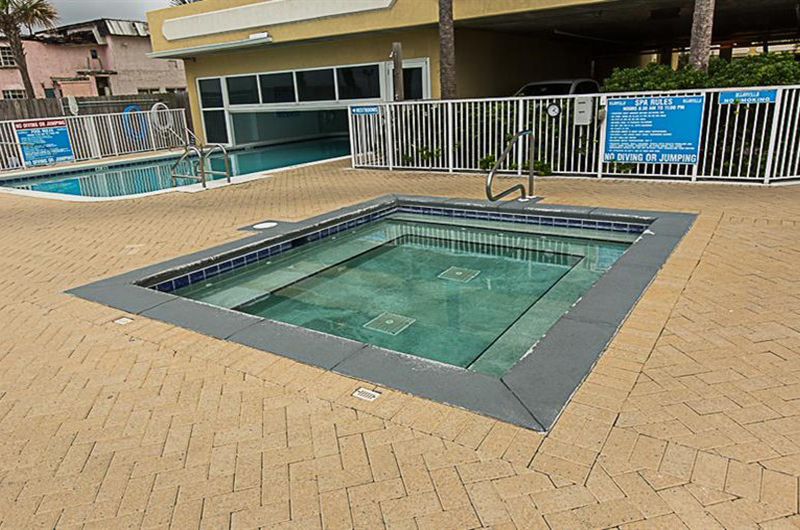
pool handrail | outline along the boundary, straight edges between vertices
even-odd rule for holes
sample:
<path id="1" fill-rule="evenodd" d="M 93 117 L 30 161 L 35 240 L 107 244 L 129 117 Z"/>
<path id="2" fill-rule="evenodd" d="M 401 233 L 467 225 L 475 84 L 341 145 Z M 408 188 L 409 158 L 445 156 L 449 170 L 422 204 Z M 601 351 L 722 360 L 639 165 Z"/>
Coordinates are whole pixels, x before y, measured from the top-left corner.
<path id="1" fill-rule="evenodd" d="M 516 132 L 488 173 L 485 187 L 486 195 L 488 200 L 494 202 L 499 200 L 518 191 L 521 193 L 517 200 L 523 202 L 535 198 L 535 179 L 533 159 L 534 159 L 534 152 L 533 131 L 529 129 Z M 513 148 L 521 138 L 531 135 L 529 143 L 530 150 L 527 193 L 524 184 L 517 184 L 495 195 L 492 191 L 492 186 L 495 175 Z"/>

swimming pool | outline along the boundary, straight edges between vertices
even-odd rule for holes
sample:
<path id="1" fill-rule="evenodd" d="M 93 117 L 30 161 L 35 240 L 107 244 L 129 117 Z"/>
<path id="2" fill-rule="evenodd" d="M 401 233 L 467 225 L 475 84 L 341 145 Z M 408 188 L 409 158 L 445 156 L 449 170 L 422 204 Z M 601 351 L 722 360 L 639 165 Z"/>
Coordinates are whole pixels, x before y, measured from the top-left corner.
<path id="1" fill-rule="evenodd" d="M 587 238 L 554 236 L 542 227 L 500 221 L 472 220 L 466 227 L 460 219 L 407 213 L 396 213 L 384 218 L 241 267 L 174 290 L 176 295 L 294 325 L 495 376 L 503 376 L 543 334 L 621 256 L 638 234 L 583 230 Z"/>
<path id="2" fill-rule="evenodd" d="M 246 238 L 71 290 L 72 294 L 113 307 L 381 385 L 440 401 L 539 431 L 548 430 L 662 265 L 694 221 L 693 214 L 627 211 L 514 202 L 492 203 L 485 201 L 407 196 L 387 196 L 295 223 L 281 223 Z"/>
<path id="3" fill-rule="evenodd" d="M 162 158 L 155 160 L 54 172 L 42 175 L 0 180 L 1 187 L 85 197 L 107 198 L 141 194 L 197 183 L 190 179 L 176 179 L 173 183 L 171 169 L 177 157 Z M 330 138 L 317 140 L 297 142 L 250 149 L 235 150 L 230 153 L 231 170 L 233 177 L 343 156 L 349 154 L 349 142 L 347 138 Z M 224 163 L 219 155 L 211 158 L 211 169 L 224 170 Z M 190 162 L 184 162 L 177 172 L 186 174 L 193 171 Z M 219 175 L 212 175 L 214 179 L 225 178 Z"/>

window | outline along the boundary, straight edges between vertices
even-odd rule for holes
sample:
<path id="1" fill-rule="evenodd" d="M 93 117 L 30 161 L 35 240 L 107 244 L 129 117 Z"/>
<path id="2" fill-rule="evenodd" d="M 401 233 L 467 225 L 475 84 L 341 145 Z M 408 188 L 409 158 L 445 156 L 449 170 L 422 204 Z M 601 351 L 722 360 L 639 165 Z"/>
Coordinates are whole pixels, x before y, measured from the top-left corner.
<path id="1" fill-rule="evenodd" d="M 339 95 L 339 99 L 343 100 L 352 99 L 361 99 L 380 98 L 380 90 L 379 69 L 378 65 L 337 68 L 337 79 Z"/>
<path id="2" fill-rule="evenodd" d="M 10 90 L 2 90 L 2 96 L 4 100 L 25 99 L 26 95 L 25 91 L 20 89 L 14 89 Z"/>
<path id="3" fill-rule="evenodd" d="M 198 82 L 199 86 L 201 105 L 204 108 L 219 108 L 223 107 L 223 102 L 221 82 L 220 79 L 205 79 Z"/>
<path id="4" fill-rule="evenodd" d="M 403 75 L 404 97 L 407 100 L 419 100 L 424 98 L 423 91 L 423 71 L 422 67 L 403 67 Z"/>
<path id="5" fill-rule="evenodd" d="M 248 104 L 259 104 L 259 92 L 256 75 L 252 76 L 236 77 L 230 77 L 226 79 L 227 88 L 228 92 L 229 104 L 233 105 Z"/>
<path id="6" fill-rule="evenodd" d="M 91 59 L 98 59 L 98 53 L 97 49 L 90 49 L 90 55 Z"/>
<path id="7" fill-rule="evenodd" d="M 184 93 L 186 92 L 186 88 L 180 87 L 168 87 L 165 89 L 167 94 L 168 93 Z"/>
<path id="8" fill-rule="evenodd" d="M 599 92 L 599 87 L 597 83 L 593 81 L 583 81 L 578 83 L 574 91 L 575 94 L 594 94 Z"/>
<path id="9" fill-rule="evenodd" d="M 261 90 L 262 103 L 270 103 L 295 102 L 294 78 L 292 73 L 281 73 L 260 75 L 259 79 Z"/>
<path id="10" fill-rule="evenodd" d="M 157 88 L 138 88 L 137 90 L 138 94 L 154 94 L 159 93 L 159 89 Z"/>
<path id="11" fill-rule="evenodd" d="M 231 127 L 237 144 L 249 144 L 280 140 L 295 140 L 327 134 L 346 134 L 348 130 L 348 117 L 346 108 L 334 110 L 305 110 L 294 112 L 277 111 L 237 112 L 231 114 Z M 249 164 L 247 154 L 238 157 L 240 166 Z"/>
<path id="12" fill-rule="evenodd" d="M 227 113 L 224 108 L 224 103 L 221 78 L 205 79 L 198 81 L 204 128 L 206 142 L 228 144 L 227 119 Z"/>
<path id="13" fill-rule="evenodd" d="M 300 71 L 296 72 L 299 101 L 320 101 L 335 100 L 336 96 L 334 82 L 333 69 L 325 69 L 321 70 L 314 70 Z"/>
<path id="14" fill-rule="evenodd" d="M 13 54 L 10 46 L 0 46 L 0 67 L 9 68 L 16 67 L 16 61 Z"/>
<path id="15" fill-rule="evenodd" d="M 210 143 L 220 143 L 224 144 L 228 143 L 228 139 L 226 121 L 226 114 L 224 110 L 213 110 L 211 111 L 203 111 L 203 115 L 205 127 L 206 141 Z"/>
<path id="16" fill-rule="evenodd" d="M 543 82 L 539 83 L 532 83 L 523 87 L 516 95 L 521 96 L 548 96 L 567 95 L 570 93 L 571 83 L 567 82 Z"/>
<path id="17" fill-rule="evenodd" d="M 56 96 L 56 92 L 54 88 L 45 88 L 44 92 L 45 94 L 45 98 L 55 98 Z"/>

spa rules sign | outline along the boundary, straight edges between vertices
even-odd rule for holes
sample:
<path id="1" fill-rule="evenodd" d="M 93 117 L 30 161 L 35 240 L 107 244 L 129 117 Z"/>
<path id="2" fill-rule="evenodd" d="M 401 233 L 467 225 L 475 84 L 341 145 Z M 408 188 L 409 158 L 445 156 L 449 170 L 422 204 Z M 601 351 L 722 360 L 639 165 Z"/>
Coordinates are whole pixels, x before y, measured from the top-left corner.
<path id="1" fill-rule="evenodd" d="M 696 164 L 698 160 L 702 117 L 705 98 L 701 96 L 678 96 L 672 97 L 627 98 L 611 99 L 607 100 L 607 113 L 605 133 L 604 162 L 664 164 Z"/>
<path id="2" fill-rule="evenodd" d="M 19 121 L 14 123 L 17 138 L 21 147 L 23 162 L 26 167 L 74 161 L 74 156 L 66 123 L 64 119 L 46 119 L 42 120 L 33 120 Z"/>

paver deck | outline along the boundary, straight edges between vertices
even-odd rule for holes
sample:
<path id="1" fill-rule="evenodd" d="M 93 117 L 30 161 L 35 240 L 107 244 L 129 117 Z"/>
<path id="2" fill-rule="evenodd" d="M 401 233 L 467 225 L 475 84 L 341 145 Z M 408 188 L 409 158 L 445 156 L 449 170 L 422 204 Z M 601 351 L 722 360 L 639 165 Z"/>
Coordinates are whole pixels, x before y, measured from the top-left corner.
<path id="1" fill-rule="evenodd" d="M 0 195 L 0 523 L 1 529 L 154 527 L 169 528 L 511 528 L 793 528 L 797 523 L 800 437 L 800 187 L 773 188 L 559 179 L 541 181 L 539 192 L 551 203 L 698 212 L 697 222 L 665 266 L 549 434 L 544 436 L 471 413 L 388 390 L 372 404 L 349 396 L 362 382 L 140 317 L 125 325 L 114 323 L 123 313 L 63 294 L 66 289 L 243 236 L 237 228 L 265 219 L 295 220 L 388 193 L 481 197 L 481 176 L 353 171 L 340 162 L 282 172 L 271 178 L 197 194 L 170 194 L 110 203 L 73 203 Z"/>

